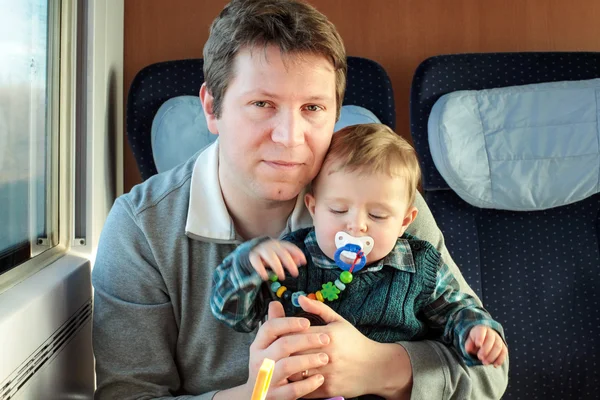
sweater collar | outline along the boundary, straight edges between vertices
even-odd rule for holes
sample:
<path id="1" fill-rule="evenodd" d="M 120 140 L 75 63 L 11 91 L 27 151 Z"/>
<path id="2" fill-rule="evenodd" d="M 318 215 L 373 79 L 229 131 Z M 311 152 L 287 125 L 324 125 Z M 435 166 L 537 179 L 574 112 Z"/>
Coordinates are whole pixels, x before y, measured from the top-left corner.
<path id="1" fill-rule="evenodd" d="M 229 243 L 238 243 L 244 241 L 237 233 L 224 201 L 218 176 L 218 139 L 199 154 L 196 160 L 192 174 L 188 211 L 185 229 L 186 235 L 191 238 L 205 241 Z M 304 205 L 304 191 L 297 198 L 295 207 L 288 219 L 285 229 L 281 234 L 282 236 L 292 231 L 312 225 L 312 220 L 308 211 Z"/>

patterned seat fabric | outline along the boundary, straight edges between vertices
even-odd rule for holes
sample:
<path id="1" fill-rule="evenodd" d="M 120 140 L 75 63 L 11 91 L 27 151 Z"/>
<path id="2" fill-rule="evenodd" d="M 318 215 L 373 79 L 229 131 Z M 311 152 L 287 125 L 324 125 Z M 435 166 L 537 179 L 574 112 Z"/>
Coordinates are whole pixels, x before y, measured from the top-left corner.
<path id="1" fill-rule="evenodd" d="M 170 98 L 185 95 L 197 96 L 204 80 L 202 59 L 189 59 L 157 63 L 147 66 L 136 75 L 129 91 L 126 114 L 127 137 L 135 158 L 143 180 L 157 173 L 152 154 L 151 139 L 151 129 L 153 119 L 161 105 Z M 343 105 L 355 105 L 363 107 L 374 113 L 380 121 L 394 129 L 396 121 L 394 97 L 390 79 L 384 69 L 374 61 L 358 57 L 347 57 L 348 66 L 347 87 Z"/>
<path id="2" fill-rule="evenodd" d="M 427 136 L 427 121 L 431 108 L 438 98 L 447 93 L 459 90 L 473 90 L 554 81 L 591 79 L 600 77 L 600 53 L 499 53 L 446 55 L 429 58 L 419 66 L 414 76 L 411 93 L 411 130 L 423 171 L 423 187 L 425 198 L 446 239 L 449 250 L 468 282 L 481 298 L 488 310 L 504 326 L 510 353 L 509 386 L 503 399 L 596 399 L 600 397 L 600 262 L 599 242 L 600 220 L 600 193 L 576 203 L 544 211 L 518 212 L 476 208 L 463 201 L 449 187 L 436 169 L 431 157 Z"/>

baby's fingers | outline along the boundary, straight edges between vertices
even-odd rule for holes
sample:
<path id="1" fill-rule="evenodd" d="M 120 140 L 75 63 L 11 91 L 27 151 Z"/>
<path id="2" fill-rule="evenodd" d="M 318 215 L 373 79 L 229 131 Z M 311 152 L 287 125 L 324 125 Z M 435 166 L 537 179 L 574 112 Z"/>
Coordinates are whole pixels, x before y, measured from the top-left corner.
<path id="1" fill-rule="evenodd" d="M 497 358 L 493 361 L 494 367 L 497 367 L 502 365 L 506 359 L 508 351 L 507 346 L 504 344 L 503 344 L 501 352 Z"/>
<path id="2" fill-rule="evenodd" d="M 465 343 L 465 351 L 469 354 L 476 356 L 478 352 L 479 348 L 479 347 L 475 345 L 475 342 L 470 338 L 472 337 L 468 337 Z"/>
<path id="3" fill-rule="evenodd" d="M 477 348 L 481 348 L 485 342 L 488 331 L 487 328 L 489 327 L 482 325 L 476 325 L 470 330 L 469 335 L 469 339 L 471 339 L 474 343 L 474 344 Z"/>
<path id="4" fill-rule="evenodd" d="M 268 280 L 268 275 L 265 267 L 260 256 L 260 255 L 255 252 L 251 252 L 249 256 L 249 260 L 252 266 L 259 275 L 264 281 Z"/>
<path id="5" fill-rule="evenodd" d="M 494 331 L 489 334 L 490 342 L 493 337 L 493 344 L 491 348 L 487 354 L 481 360 L 484 365 L 494 364 L 496 366 L 501 365 L 506 357 L 506 346 L 504 342 L 497 332 Z M 502 356 L 503 352 L 505 354 Z"/>
<path id="6" fill-rule="evenodd" d="M 292 243 L 288 242 L 281 242 L 282 246 L 287 250 L 293 259 L 294 263 L 298 266 L 300 265 L 304 265 L 307 263 L 305 255 L 302 250 Z"/>
<path id="7" fill-rule="evenodd" d="M 487 359 L 496 342 L 496 337 L 490 332 L 489 331 L 478 353 L 478 358 L 481 360 Z"/>
<path id="8" fill-rule="evenodd" d="M 294 277 L 298 277 L 298 266 L 306 264 L 306 259 L 304 254 L 298 247 L 291 243 L 287 242 L 280 242 L 281 246 L 279 253 L 280 259 L 283 264 L 289 273 Z"/>
<path id="9" fill-rule="evenodd" d="M 260 252 L 260 256 L 264 264 L 266 264 L 277 276 L 281 280 L 285 280 L 285 275 L 281 260 L 280 261 L 279 251 L 277 247 L 273 247 L 269 248 L 263 249 Z"/>
<path id="10" fill-rule="evenodd" d="M 286 249 L 281 245 L 285 242 L 271 239 L 262 243 L 253 250 L 253 252 L 259 255 L 263 264 L 271 269 L 281 281 L 285 279 L 285 274 L 283 266 L 288 264 L 291 257 Z"/>

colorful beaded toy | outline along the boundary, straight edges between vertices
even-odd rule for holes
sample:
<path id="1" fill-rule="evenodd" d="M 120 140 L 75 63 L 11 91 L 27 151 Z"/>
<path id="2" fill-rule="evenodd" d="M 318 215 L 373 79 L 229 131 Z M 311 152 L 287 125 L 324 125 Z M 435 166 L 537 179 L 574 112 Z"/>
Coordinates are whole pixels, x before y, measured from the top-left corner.
<path id="1" fill-rule="evenodd" d="M 270 290 L 277 295 L 276 296 L 284 301 L 288 301 L 291 299 L 292 304 L 296 307 L 301 307 L 297 299 L 301 296 L 306 296 L 311 299 L 321 301 L 321 302 L 338 300 L 340 293 L 346 289 L 346 285 L 351 283 L 353 279 L 352 271 L 358 271 L 364 267 L 366 263 L 366 257 L 360 247 L 355 244 L 346 244 L 345 246 L 338 248 L 335 254 L 334 259 L 336 263 L 343 271 L 340 275 L 339 279 L 322 284 L 322 289 L 308 295 L 303 291 L 299 291 L 292 293 L 284 286 L 279 282 L 276 274 L 272 272 L 269 273 L 269 278 L 271 282 Z M 357 254 L 352 264 L 345 263 L 341 258 L 341 254 L 344 250 L 350 252 Z"/>

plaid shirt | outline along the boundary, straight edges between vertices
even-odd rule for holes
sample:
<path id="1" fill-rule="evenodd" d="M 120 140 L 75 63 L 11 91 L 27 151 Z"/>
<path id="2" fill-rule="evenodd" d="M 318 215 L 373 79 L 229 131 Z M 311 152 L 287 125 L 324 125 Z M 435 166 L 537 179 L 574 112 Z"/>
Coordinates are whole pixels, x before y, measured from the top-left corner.
<path id="1" fill-rule="evenodd" d="M 480 364 L 479 360 L 465 352 L 465 345 L 470 329 L 476 325 L 487 325 L 497 331 L 504 338 L 503 328 L 499 323 L 493 320 L 486 310 L 478 306 L 474 298 L 459 290 L 459 285 L 452 273 L 436 252 L 439 260 L 434 267 L 435 280 L 430 293 L 417 307 L 416 317 L 424 327 L 415 335 L 413 331 L 408 337 L 380 334 L 369 335 L 367 329 L 361 331 L 376 341 L 394 341 L 422 338 L 437 338 L 449 345 L 453 345 L 468 365 Z M 267 303 L 276 297 L 270 291 L 268 283 L 264 285 L 262 280 L 250 264 L 249 255 L 252 249 L 262 242 L 270 239 L 263 237 L 249 241 L 241 245 L 218 266 L 215 272 L 211 309 L 216 318 L 239 331 L 250 332 L 256 329 L 265 316 Z M 299 268 L 300 275 L 296 280 L 288 276 L 283 283 L 290 291 L 295 286 L 301 290 L 318 288 L 325 281 L 309 275 L 306 270 L 312 268 L 314 272 L 339 275 L 341 271 L 334 261 L 325 255 L 318 246 L 313 229 L 309 230 L 305 229 L 288 235 L 285 239 L 299 246 L 305 252 L 309 266 Z M 355 285 L 357 281 L 379 274 L 383 271 L 388 272 L 385 279 L 389 280 L 400 274 L 415 274 L 424 267 L 415 265 L 415 260 L 409 241 L 416 238 L 406 235 L 398 239 L 393 251 L 381 260 L 355 273 L 355 278 L 351 285 Z M 360 323 L 364 317 L 353 315 L 355 307 L 345 311 L 339 304 L 350 299 L 344 298 L 328 304 L 349 321 Z M 398 306 L 399 302 L 387 301 L 381 312 L 387 314 L 392 310 L 387 307 L 413 307 L 405 304 Z M 378 314 L 371 305 L 367 315 Z M 302 288 L 302 279 L 307 281 Z M 403 310 L 400 315 L 405 315 Z"/>

